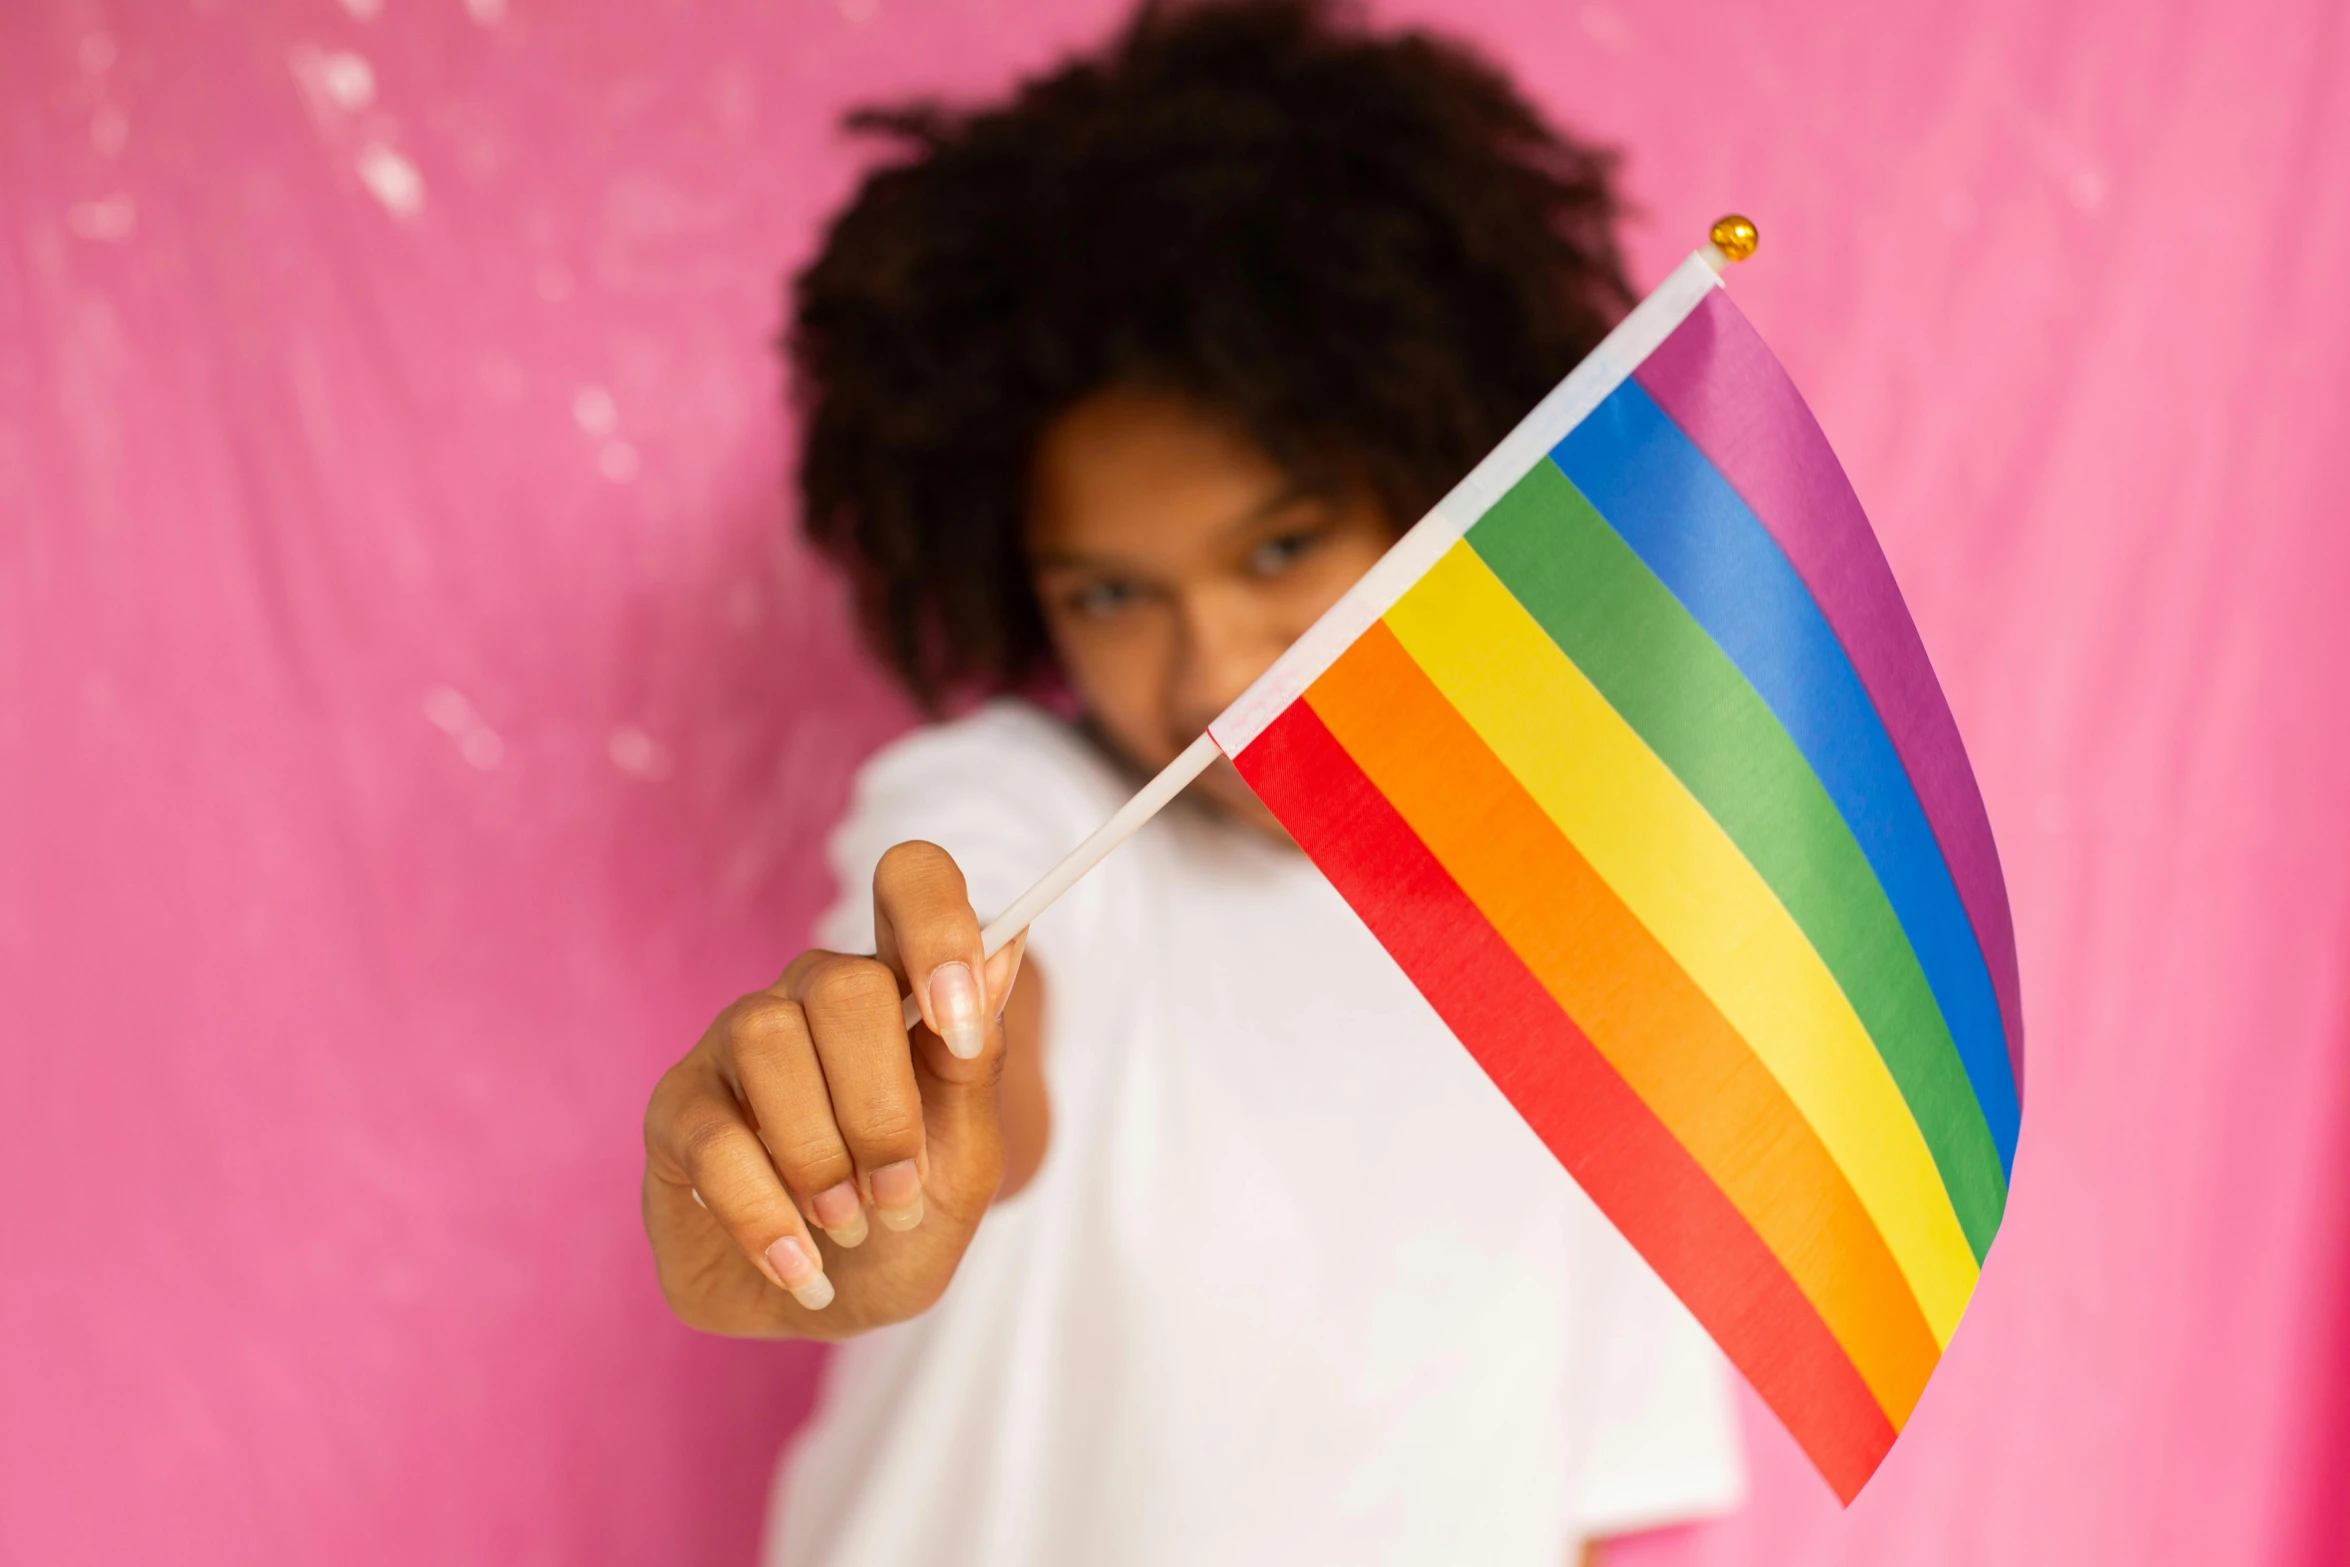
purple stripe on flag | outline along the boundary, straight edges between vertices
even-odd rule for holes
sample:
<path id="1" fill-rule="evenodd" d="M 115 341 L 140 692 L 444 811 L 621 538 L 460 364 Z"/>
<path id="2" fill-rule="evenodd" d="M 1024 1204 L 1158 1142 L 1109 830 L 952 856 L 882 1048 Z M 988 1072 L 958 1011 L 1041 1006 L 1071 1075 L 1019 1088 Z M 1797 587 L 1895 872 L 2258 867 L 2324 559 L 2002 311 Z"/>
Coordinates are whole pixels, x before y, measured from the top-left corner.
<path id="1" fill-rule="evenodd" d="M 2013 931 L 2003 877 L 1985 810 L 1952 715 L 1888 564 L 1843 470 L 1800 394 L 1774 356 L 1722 290 L 1715 290 L 1635 372 L 1641 386 L 1740 494 L 1797 570 L 1859 676 L 1909 775 L 1975 932 L 1997 997 L 2020 1102 L 2023 1082 L 2023 1031 Z"/>

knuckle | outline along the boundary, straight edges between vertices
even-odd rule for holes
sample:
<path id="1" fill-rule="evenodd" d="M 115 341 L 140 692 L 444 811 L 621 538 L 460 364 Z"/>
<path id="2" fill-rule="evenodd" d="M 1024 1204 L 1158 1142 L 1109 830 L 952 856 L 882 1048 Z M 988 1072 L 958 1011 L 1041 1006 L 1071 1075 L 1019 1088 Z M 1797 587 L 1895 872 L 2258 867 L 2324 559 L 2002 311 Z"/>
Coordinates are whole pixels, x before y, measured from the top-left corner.
<path id="1" fill-rule="evenodd" d="M 748 1055 L 765 1056 L 781 1045 L 795 1042 L 806 1032 L 803 1010 L 796 1002 L 761 994 L 737 1004 L 729 1024 L 729 1041 L 738 1057 Z"/>
<path id="2" fill-rule="evenodd" d="M 679 1080 L 684 1067 L 682 1063 L 670 1068 L 657 1082 L 648 1099 L 643 1124 L 643 1135 L 649 1150 L 663 1141 L 676 1112 L 676 1106 L 682 1092 Z"/>
<path id="3" fill-rule="evenodd" d="M 675 1135 L 680 1161 L 688 1172 L 698 1179 L 733 1163 L 729 1146 L 734 1133 L 740 1129 L 734 1118 L 713 1104 L 697 1105 L 681 1117 Z"/>
<path id="4" fill-rule="evenodd" d="M 899 1000 L 896 978 L 887 967 L 875 959 L 843 956 L 834 958 L 810 970 L 802 991 L 809 1010 L 833 1013 L 896 1008 Z"/>
<path id="5" fill-rule="evenodd" d="M 922 1144 L 923 1125 L 919 1109 L 892 1095 L 860 1107 L 850 1133 L 867 1155 L 888 1158 L 911 1156 Z"/>
<path id="6" fill-rule="evenodd" d="M 819 1192 L 853 1174 L 850 1161 L 838 1138 L 825 1133 L 807 1132 L 791 1138 L 777 1138 L 769 1150 L 789 1184 Z"/>
<path id="7" fill-rule="evenodd" d="M 691 1055 L 668 1070 L 657 1083 L 647 1103 L 642 1132 L 648 1153 L 670 1152 L 680 1163 L 684 1158 L 689 1134 L 701 1117 L 718 1109 L 711 1088 L 713 1080 L 707 1064 Z"/>

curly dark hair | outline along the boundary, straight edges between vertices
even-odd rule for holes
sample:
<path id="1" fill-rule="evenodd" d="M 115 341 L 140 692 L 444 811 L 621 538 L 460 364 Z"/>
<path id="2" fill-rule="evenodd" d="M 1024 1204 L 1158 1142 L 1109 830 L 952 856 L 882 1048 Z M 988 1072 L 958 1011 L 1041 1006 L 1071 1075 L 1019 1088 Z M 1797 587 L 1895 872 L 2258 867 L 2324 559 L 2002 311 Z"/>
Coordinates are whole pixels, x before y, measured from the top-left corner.
<path id="1" fill-rule="evenodd" d="M 1616 243 L 1612 156 L 1555 132 L 1499 72 L 1458 45 L 1417 32 L 1378 36 L 1328 0 L 1150 0 L 1102 50 L 1023 84 L 1004 105 L 966 110 L 923 101 L 853 111 L 848 127 L 890 139 L 896 154 L 869 175 L 799 279 L 786 343 L 805 424 L 799 475 L 807 535 L 851 575 L 873 645 L 923 700 L 1021 685 L 1050 670 L 1050 651 L 1022 555 L 1022 518 L 1032 453 L 1044 428 L 1080 399 L 1112 385 L 1168 391 L 1233 420 L 1282 466 L 1364 484 L 1394 519 L 1416 519 L 1597 342 L 1631 302 Z"/>

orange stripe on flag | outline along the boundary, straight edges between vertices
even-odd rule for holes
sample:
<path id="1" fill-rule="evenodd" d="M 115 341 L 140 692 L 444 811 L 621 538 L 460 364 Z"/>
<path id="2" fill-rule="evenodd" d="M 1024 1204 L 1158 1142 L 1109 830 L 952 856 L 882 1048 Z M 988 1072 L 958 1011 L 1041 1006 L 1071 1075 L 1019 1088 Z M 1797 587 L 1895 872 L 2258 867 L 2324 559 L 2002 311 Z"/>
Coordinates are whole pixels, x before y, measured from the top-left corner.
<path id="1" fill-rule="evenodd" d="M 1823 1319 L 1896 1429 L 1905 1423 L 1939 1355 L 1935 1339 L 1886 1242 L 1811 1127 L 1751 1049 L 1443 697 L 1384 623 L 1377 623 L 1309 688 L 1305 698 L 1336 739 L 1541 983 L 1751 1224 Z"/>

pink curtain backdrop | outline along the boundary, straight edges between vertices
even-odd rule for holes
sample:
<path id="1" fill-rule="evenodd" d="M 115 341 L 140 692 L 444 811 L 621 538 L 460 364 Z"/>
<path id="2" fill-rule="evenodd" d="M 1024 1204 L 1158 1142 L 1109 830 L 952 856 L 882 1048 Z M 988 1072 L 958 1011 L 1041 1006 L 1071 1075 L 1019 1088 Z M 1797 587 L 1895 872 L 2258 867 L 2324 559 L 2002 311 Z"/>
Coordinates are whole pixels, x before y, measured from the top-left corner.
<path id="1" fill-rule="evenodd" d="M 854 176 L 837 111 L 876 93 L 991 90 L 1109 23 L 1106 0 L 12 0 L 0 13 L 0 1560 L 31 1563 L 730 1563 L 749 1557 L 771 1460 L 811 1397 L 813 1353 L 695 1338 L 665 1317 L 634 1217 L 638 1118 L 649 1083 L 729 995 L 770 978 L 828 892 L 818 848 L 857 760 L 911 717 L 854 646 L 836 589 L 791 537 L 776 336 L 783 278 Z M 2350 304 L 2350 13 L 2336 0 L 1426 1 L 1574 125 L 1626 147 L 1644 283 L 1732 206 L 1758 217 L 1764 246 L 1733 287 L 1817 406 L 1884 538 L 1971 746 L 2013 888 L 2033 1057 L 2013 1202 L 1974 1308 L 1899 1449 L 1848 1514 L 1758 1412 L 1748 1513 L 1630 1547 L 1638 1565 L 2340 1562 L 2350 1528 L 2350 649 Z"/>

